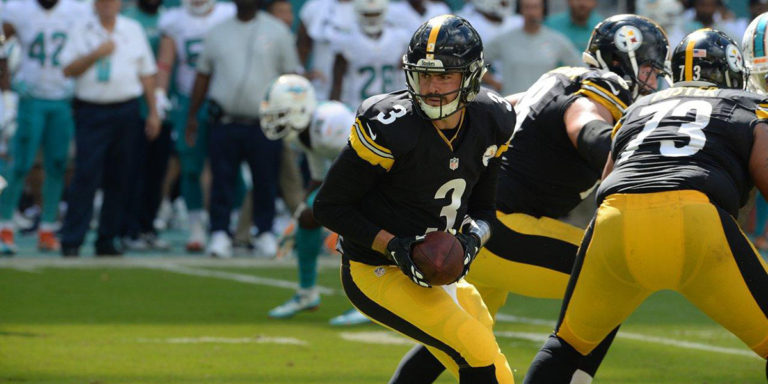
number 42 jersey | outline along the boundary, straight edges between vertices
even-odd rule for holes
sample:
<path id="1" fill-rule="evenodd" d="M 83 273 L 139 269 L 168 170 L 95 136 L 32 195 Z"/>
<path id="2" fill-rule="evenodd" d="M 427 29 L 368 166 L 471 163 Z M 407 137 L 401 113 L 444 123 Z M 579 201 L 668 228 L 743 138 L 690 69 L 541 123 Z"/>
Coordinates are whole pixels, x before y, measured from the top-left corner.
<path id="1" fill-rule="evenodd" d="M 455 137 L 450 132 L 446 134 L 436 128 L 431 121 L 418 116 L 407 92 L 403 91 L 373 97 L 364 101 L 358 112 L 356 121 L 351 130 L 349 144 L 331 168 L 315 202 L 315 215 L 322 224 L 341 235 L 343 255 L 352 260 L 374 265 L 391 264 L 384 257 L 370 248 L 376 235 L 382 228 L 397 236 L 413 236 L 436 230 L 458 229 L 466 214 L 476 219 L 491 220 L 495 217 L 495 187 L 500 155 L 506 150 L 515 122 L 515 114 L 510 104 L 496 93 L 482 88 L 476 99 L 467 106 Z"/>
<path id="2" fill-rule="evenodd" d="M 614 139 L 611 153 L 615 167 L 598 189 L 598 201 L 602 201 L 607 195 L 618 193 L 642 193 L 689 189 L 703 192 L 718 206 L 735 216 L 740 206 L 744 204 L 752 187 L 748 167 L 753 141 L 753 127 L 759 120 L 768 118 L 768 98 L 739 90 L 677 86 L 642 98 L 630 107 L 613 130 Z"/>

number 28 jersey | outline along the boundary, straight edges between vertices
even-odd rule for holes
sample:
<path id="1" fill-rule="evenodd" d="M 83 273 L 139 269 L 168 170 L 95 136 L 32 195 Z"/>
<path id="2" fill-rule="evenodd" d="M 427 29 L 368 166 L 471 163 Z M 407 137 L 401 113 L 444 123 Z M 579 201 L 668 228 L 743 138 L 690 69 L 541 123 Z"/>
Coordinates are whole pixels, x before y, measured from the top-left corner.
<path id="1" fill-rule="evenodd" d="M 753 127 L 759 120 L 768 118 L 768 100 L 758 95 L 739 90 L 677 86 L 642 98 L 632 105 L 613 130 L 614 138 L 611 154 L 614 161 L 614 169 L 598 188 L 598 202 L 613 193 L 642 193 L 689 189 L 701 191 L 706 194 L 712 202 L 734 215 L 745 202 L 752 187 L 748 167 L 753 141 Z"/>
<path id="2" fill-rule="evenodd" d="M 514 126 L 515 116 L 511 105 L 497 94 L 482 88 L 476 99 L 467 106 L 463 123 L 459 129 L 456 139 L 451 142 L 431 122 L 417 115 L 407 91 L 402 91 L 366 99 L 358 111 L 357 119 L 351 130 L 349 144 L 331 170 L 317 198 L 315 208 L 331 200 L 330 205 L 356 205 L 355 219 L 342 220 L 340 215 L 332 222 L 320 222 L 342 235 L 342 248 L 345 256 L 352 260 L 374 265 L 389 264 L 388 260 L 370 248 L 377 232 L 382 228 L 397 236 L 413 236 L 436 230 L 458 229 L 466 215 L 490 221 L 495 215 L 495 179 L 500 155 L 505 151 Z M 336 169 L 345 158 L 357 164 L 357 174 L 365 174 L 356 180 L 340 180 Z M 358 188 L 360 192 L 342 203 L 338 202 L 340 195 L 349 194 L 348 188 Z"/>

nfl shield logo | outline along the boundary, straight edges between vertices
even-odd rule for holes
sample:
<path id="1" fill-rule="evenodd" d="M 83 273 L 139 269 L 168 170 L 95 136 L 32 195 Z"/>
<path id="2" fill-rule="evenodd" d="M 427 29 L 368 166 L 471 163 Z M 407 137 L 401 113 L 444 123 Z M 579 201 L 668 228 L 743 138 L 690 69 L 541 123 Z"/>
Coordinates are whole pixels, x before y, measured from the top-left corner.
<path id="1" fill-rule="evenodd" d="M 459 159 L 455 157 L 453 158 L 451 158 L 449 163 L 449 167 L 451 170 L 455 170 L 458 168 L 459 164 Z"/>

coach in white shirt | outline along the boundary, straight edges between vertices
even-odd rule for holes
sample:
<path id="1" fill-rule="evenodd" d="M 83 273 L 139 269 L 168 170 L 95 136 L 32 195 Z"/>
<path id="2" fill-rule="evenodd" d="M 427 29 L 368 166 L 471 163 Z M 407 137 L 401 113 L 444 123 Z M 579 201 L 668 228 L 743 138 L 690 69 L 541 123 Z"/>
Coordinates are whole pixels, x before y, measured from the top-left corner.
<path id="1" fill-rule="evenodd" d="M 155 105 L 154 90 L 155 61 L 145 34 L 139 23 L 119 15 L 122 0 L 94 0 L 96 17 L 88 20 L 77 28 L 62 53 L 63 72 L 66 76 L 75 78 L 75 140 L 76 146 L 75 171 L 68 197 L 68 208 L 61 234 L 62 252 L 64 256 L 76 256 L 88 229 L 95 190 L 101 186 L 104 196 L 96 244 L 96 256 L 117 256 L 122 253 L 114 241 L 120 229 L 125 186 L 135 179 L 139 159 L 132 159 L 130 151 L 144 132 L 151 141 L 159 134 L 160 122 Z M 149 111 L 143 128 L 138 99 L 143 95 L 146 99 Z"/>

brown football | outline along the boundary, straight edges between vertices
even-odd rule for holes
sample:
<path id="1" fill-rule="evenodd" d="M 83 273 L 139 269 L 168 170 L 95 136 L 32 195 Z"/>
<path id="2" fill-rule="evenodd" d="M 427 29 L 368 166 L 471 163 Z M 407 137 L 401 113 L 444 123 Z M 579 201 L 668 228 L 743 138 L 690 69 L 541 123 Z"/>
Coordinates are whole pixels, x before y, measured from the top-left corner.
<path id="1" fill-rule="evenodd" d="M 463 264 L 464 252 L 461 244 L 456 237 L 449 233 L 440 231 L 435 231 L 427 234 L 424 241 L 415 245 L 412 252 L 412 260 L 425 276 L 425 280 L 432 285 L 444 285 L 452 283 L 459 277 L 463 270 Z"/>

